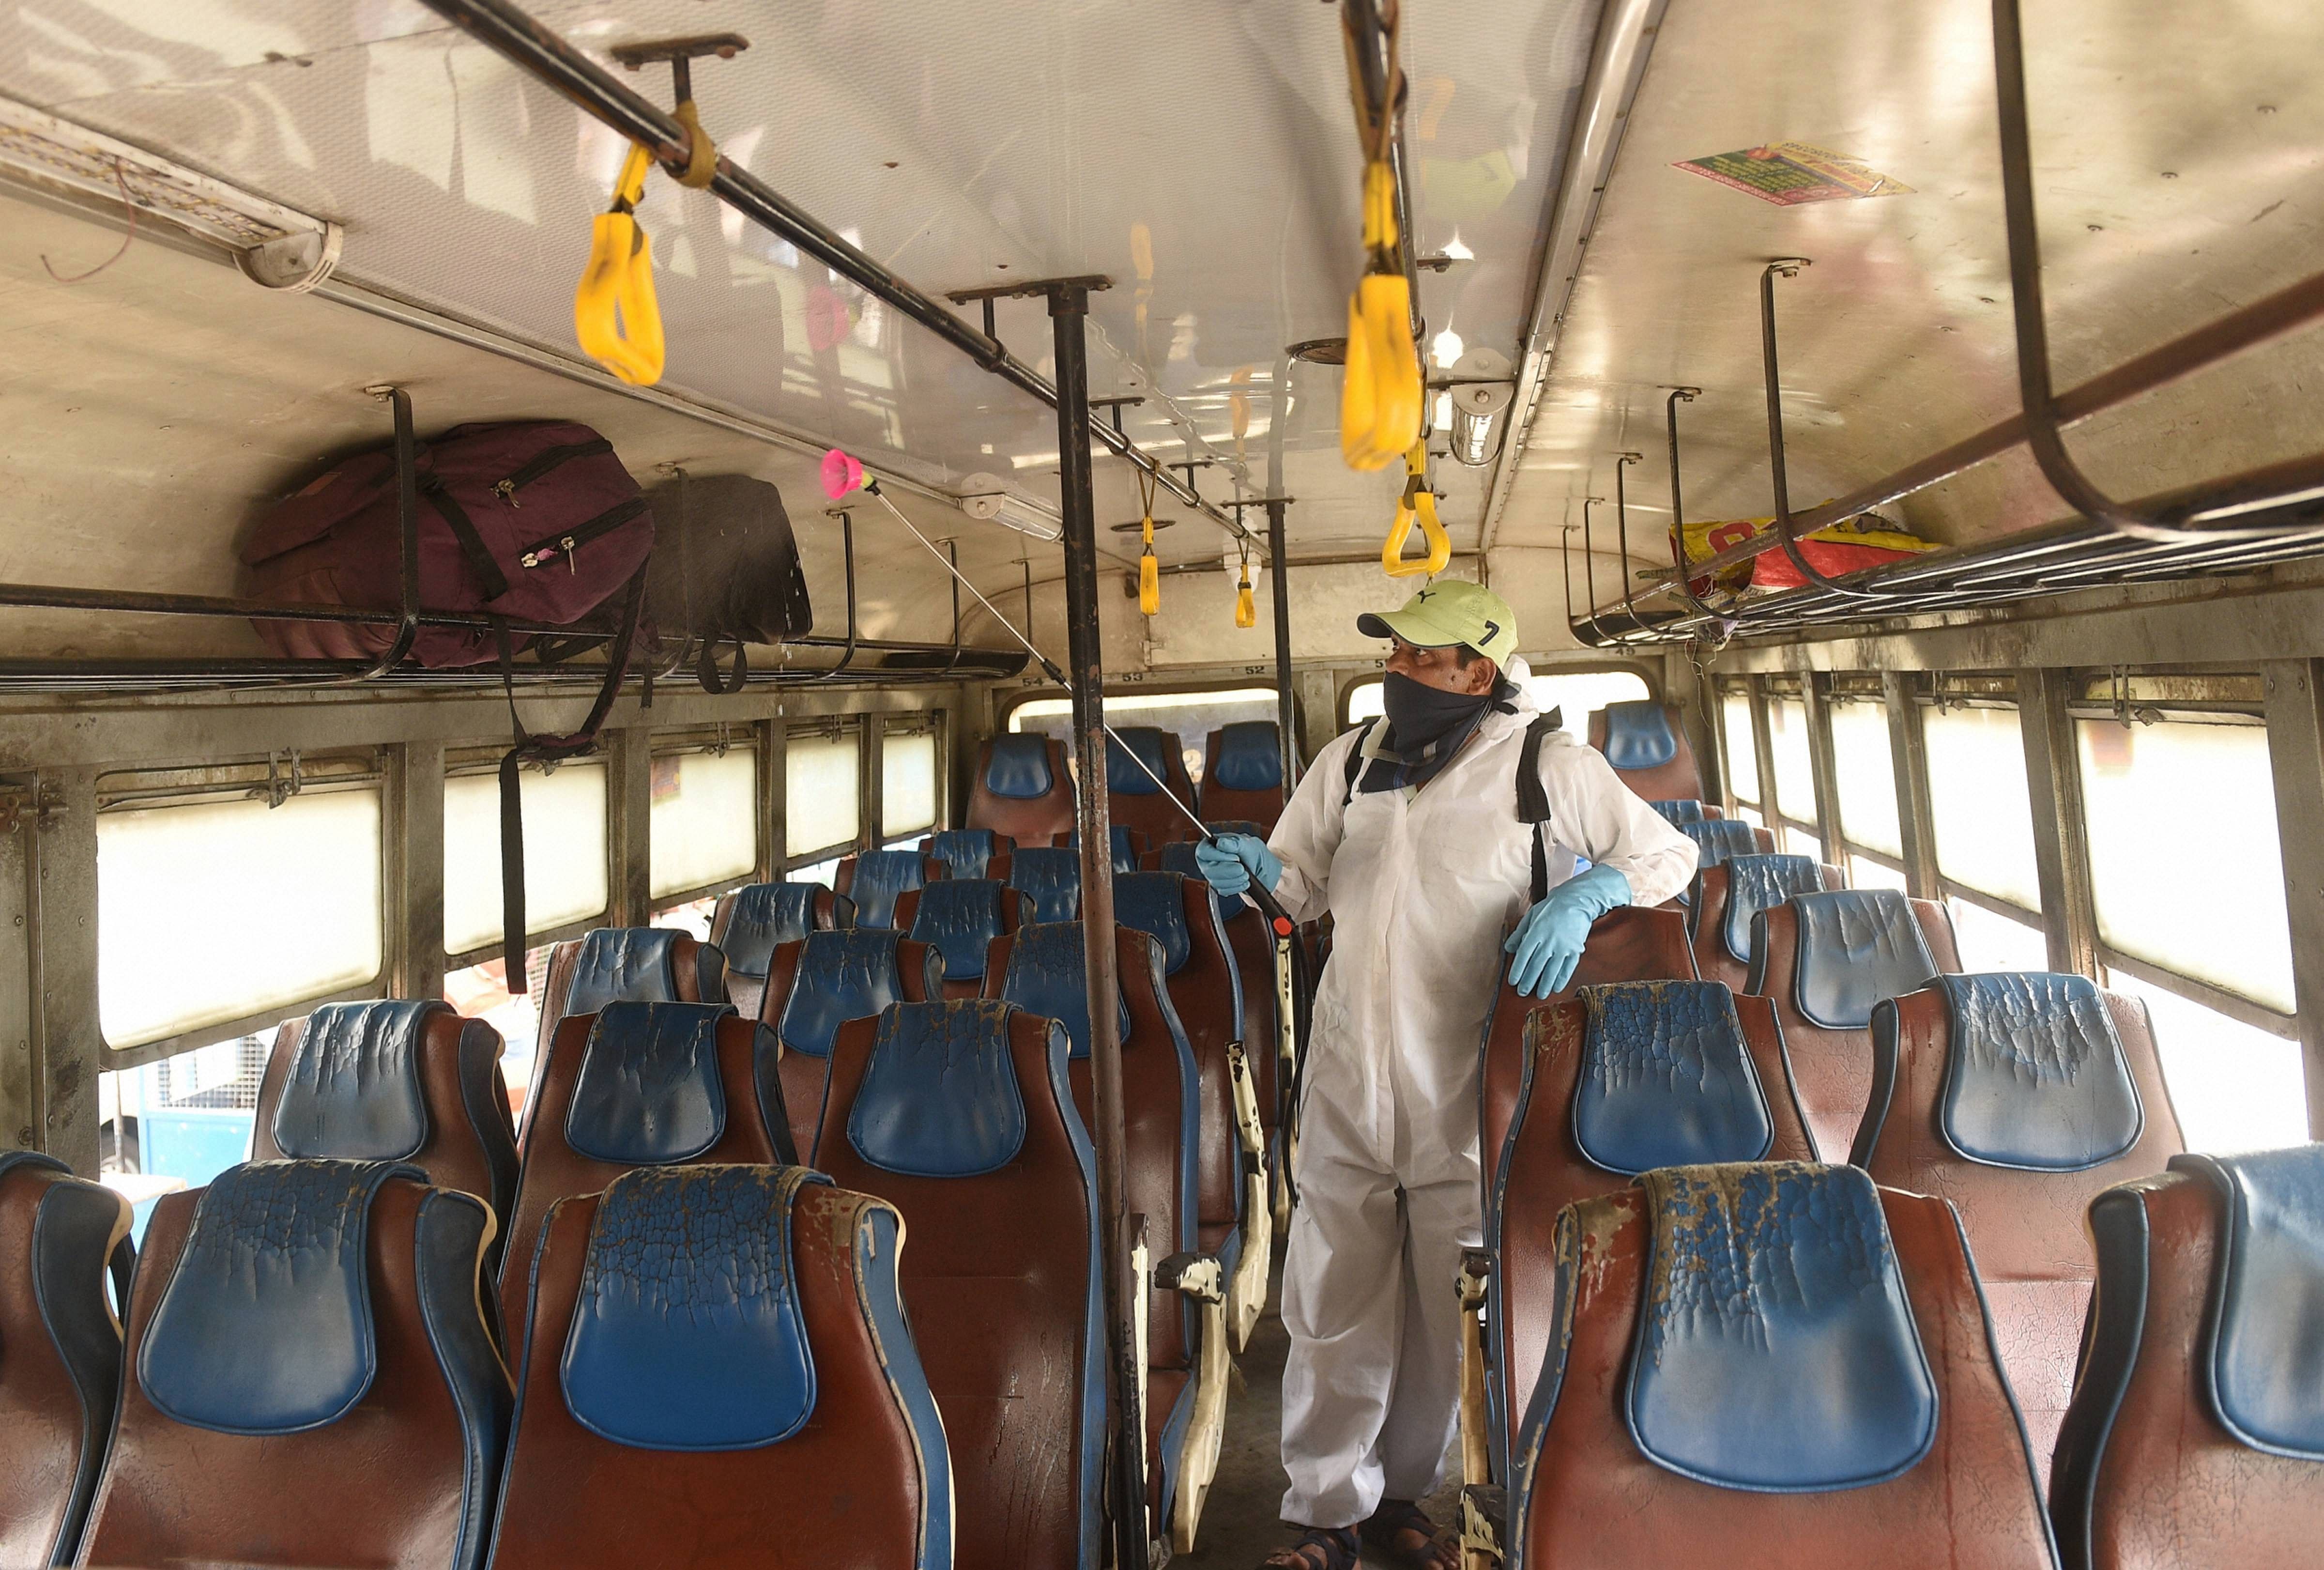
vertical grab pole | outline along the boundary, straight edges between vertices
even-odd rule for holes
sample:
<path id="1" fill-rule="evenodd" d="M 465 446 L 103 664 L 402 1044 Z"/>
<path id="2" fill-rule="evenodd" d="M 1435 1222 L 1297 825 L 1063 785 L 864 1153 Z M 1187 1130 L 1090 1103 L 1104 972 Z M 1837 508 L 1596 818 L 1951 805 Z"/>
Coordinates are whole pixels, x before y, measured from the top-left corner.
<path id="1" fill-rule="evenodd" d="M 1282 773 L 1286 800 L 1296 783 L 1298 753 L 1290 630 L 1287 549 L 1286 541 L 1286 498 L 1277 497 L 1267 500 L 1270 586 L 1273 599 L 1273 621 Z"/>
<path id="2" fill-rule="evenodd" d="M 1139 1284 L 1130 1280 L 1124 1154 L 1126 1137 L 1118 1014 L 1103 681 L 1085 355 L 1086 286 L 1066 281 L 1048 289 L 1055 341 L 1069 671 L 1077 780 L 1076 803 L 1096 1154 L 1114 1428 L 1111 1486 L 1118 1570 L 1145 1570 L 1148 1562 L 1144 1473 L 1143 1367 L 1138 1367 L 1135 1310 Z"/>

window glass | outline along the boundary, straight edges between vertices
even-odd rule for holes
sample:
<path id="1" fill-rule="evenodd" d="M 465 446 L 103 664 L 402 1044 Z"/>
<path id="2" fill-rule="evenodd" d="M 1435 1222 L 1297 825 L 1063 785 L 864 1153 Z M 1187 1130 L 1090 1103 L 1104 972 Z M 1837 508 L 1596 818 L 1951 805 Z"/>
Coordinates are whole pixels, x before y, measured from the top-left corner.
<path id="1" fill-rule="evenodd" d="M 882 790 L 881 833 L 888 837 L 900 836 L 931 827 L 936 819 L 937 738 L 933 733 L 910 734 L 890 730 L 882 737 Z"/>
<path id="2" fill-rule="evenodd" d="M 1851 887 L 1861 889 L 1884 888 L 1904 891 L 1908 889 L 1908 880 L 1904 873 L 1861 855 L 1852 855 L 1848 858 L 1849 881 Z"/>
<path id="3" fill-rule="evenodd" d="M 1782 815 L 1811 825 L 1818 822 L 1813 781 L 1813 773 L 1804 705 L 1795 699 L 1771 699 L 1768 705 L 1772 759 L 1774 767 L 1776 808 Z"/>
<path id="4" fill-rule="evenodd" d="M 1758 803 L 1760 797 L 1757 755 L 1749 698 L 1746 694 L 1729 694 L 1722 698 L 1721 714 L 1728 767 L 1732 790 L 1738 802 Z"/>
<path id="5" fill-rule="evenodd" d="M 567 762 L 551 773 L 528 769 L 521 774 L 527 929 L 537 932 L 604 914 L 610 903 L 606 855 L 606 767 L 601 762 Z M 493 944 L 503 938 L 499 786 L 496 775 L 487 773 L 447 778 L 444 803 L 444 891 L 446 952 L 456 956 Z"/>
<path id="6" fill-rule="evenodd" d="M 1778 833 L 1778 849 L 1787 854 L 1805 856 L 1821 862 L 1822 846 L 1815 835 L 1784 825 Z"/>
<path id="7" fill-rule="evenodd" d="M 1383 678 L 1374 677 L 1360 681 L 1351 688 L 1348 697 L 1349 723 L 1351 727 L 1382 716 L 1384 712 L 1384 691 Z"/>
<path id="8" fill-rule="evenodd" d="M 2050 967 L 2046 935 L 2042 928 L 1996 913 L 1956 897 L 1947 900 L 1964 973 L 2046 970 Z"/>
<path id="9" fill-rule="evenodd" d="M 1765 820 L 1760 813 L 1754 806 L 1738 806 L 1733 817 L 1756 827 L 1766 827 Z"/>
<path id="10" fill-rule="evenodd" d="M 652 927 L 684 931 L 703 943 L 709 942 L 718 896 L 710 895 L 654 911 L 650 923 Z"/>
<path id="11" fill-rule="evenodd" d="M 2078 723 L 2091 874 L 2100 936 L 2113 947 L 2172 971 L 2202 979 L 2288 1014 L 2294 1009 L 2289 934 L 2268 744 L 2263 727 L 2169 722 L 2128 727 L 2108 719 Z"/>
<path id="12" fill-rule="evenodd" d="M 788 737 L 786 752 L 786 855 L 791 856 L 856 841 L 862 829 L 858 790 L 861 759 L 857 738 L 851 731 L 835 737 L 824 734 L 794 734 Z"/>
<path id="13" fill-rule="evenodd" d="M 2308 1141 L 2304 1085 L 2298 1043 L 2238 1021 L 2116 970 L 2106 984 L 2112 989 L 2142 999 L 2148 1008 L 2169 1093 L 2190 1149 L 2216 1152 L 2288 1147 Z"/>
<path id="14" fill-rule="evenodd" d="M 1227 724 L 1251 721 L 1277 722 L 1279 716 L 1278 694 L 1273 687 L 1249 687 L 1196 692 L 1109 694 L 1103 700 L 1104 719 L 1117 726 L 1152 725 L 1178 736 L 1182 759 L 1189 778 L 1198 785 L 1204 777 L 1209 733 Z M 1010 709 L 1007 725 L 1011 732 L 1038 732 L 1063 741 L 1070 760 L 1074 752 L 1069 698 L 1035 698 Z M 1379 713 L 1377 680 L 1371 685 L 1372 714 Z"/>
<path id="15" fill-rule="evenodd" d="M 2019 715 L 2015 708 L 1974 707 L 1941 710 L 1924 709 L 1928 772 L 1939 868 L 1946 877 L 2034 911 L 2041 908 Z"/>
<path id="16" fill-rule="evenodd" d="M 835 856 L 809 864 L 795 868 L 787 873 L 785 881 L 818 883 L 825 887 L 835 887 L 836 872 L 842 857 Z"/>
<path id="17" fill-rule="evenodd" d="M 99 813 L 97 822 L 100 1027 L 113 1048 L 132 1047 L 368 983 L 380 974 L 383 956 L 381 795 L 376 789 L 301 794 L 271 808 L 264 801 L 226 800 Z"/>
<path id="18" fill-rule="evenodd" d="M 650 894 L 656 896 L 749 876 L 756 867 L 758 854 L 757 767 L 755 752 L 737 746 L 721 754 L 693 753 L 652 759 L 650 814 Z"/>
<path id="19" fill-rule="evenodd" d="M 1826 710 L 1831 734 L 1841 830 L 1848 841 L 1901 858 L 1903 851 L 1887 712 L 1884 705 L 1867 701 L 1829 704 Z"/>

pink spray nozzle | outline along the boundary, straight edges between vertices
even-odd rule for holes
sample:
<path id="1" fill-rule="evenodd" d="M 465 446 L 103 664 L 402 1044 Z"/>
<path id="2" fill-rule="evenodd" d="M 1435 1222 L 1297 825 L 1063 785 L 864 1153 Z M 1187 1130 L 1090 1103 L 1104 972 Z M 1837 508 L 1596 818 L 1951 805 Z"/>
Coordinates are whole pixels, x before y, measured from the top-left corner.
<path id="1" fill-rule="evenodd" d="M 862 464 L 841 449 L 834 448 L 826 452 L 821 462 L 821 477 L 823 487 L 830 500 L 836 501 L 865 486 L 866 477 Z"/>

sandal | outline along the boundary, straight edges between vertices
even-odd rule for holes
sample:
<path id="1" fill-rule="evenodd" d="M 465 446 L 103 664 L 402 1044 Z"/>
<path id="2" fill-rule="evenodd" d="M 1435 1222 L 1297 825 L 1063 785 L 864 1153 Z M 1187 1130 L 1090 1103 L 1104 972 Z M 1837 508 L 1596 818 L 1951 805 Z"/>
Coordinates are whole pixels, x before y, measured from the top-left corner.
<path id="1" fill-rule="evenodd" d="M 1436 1527 L 1414 1501 L 1384 1499 L 1372 1516 L 1360 1525 L 1361 1539 L 1383 1556 L 1411 1570 L 1459 1570 L 1460 1559 L 1457 1546 L 1439 1539 Z"/>
<path id="2" fill-rule="evenodd" d="M 1272 1552 L 1262 1563 L 1261 1570 L 1358 1570 L 1360 1550 L 1357 1531 L 1349 1528 L 1307 1528 L 1295 1543 Z"/>

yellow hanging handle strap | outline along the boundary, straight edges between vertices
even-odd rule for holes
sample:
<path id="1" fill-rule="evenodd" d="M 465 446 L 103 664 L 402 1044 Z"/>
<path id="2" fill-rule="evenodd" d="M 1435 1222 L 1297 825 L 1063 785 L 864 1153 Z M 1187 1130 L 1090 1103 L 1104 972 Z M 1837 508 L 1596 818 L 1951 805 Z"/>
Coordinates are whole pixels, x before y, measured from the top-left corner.
<path id="1" fill-rule="evenodd" d="M 1139 602 L 1141 614 L 1150 618 L 1159 612 L 1158 561 L 1154 551 L 1154 521 L 1152 514 L 1154 482 L 1142 469 L 1138 472 L 1142 507 L 1142 548 L 1139 564 Z"/>
<path id="2" fill-rule="evenodd" d="M 1238 628 L 1248 629 L 1257 626 L 1257 618 L 1249 551 L 1246 546 L 1240 554 L 1240 578 L 1235 603 L 1234 623 Z"/>
<path id="3" fill-rule="evenodd" d="M 1435 497 L 1425 478 L 1425 447 L 1416 441 L 1406 456 L 1408 479 L 1397 505 L 1393 524 L 1382 551 L 1382 568 L 1391 578 L 1438 574 L 1444 570 L 1451 558 L 1451 541 L 1438 517 Z M 1406 559 L 1402 553 L 1416 521 L 1424 533 L 1428 551 L 1423 559 Z"/>
<path id="4" fill-rule="evenodd" d="M 650 240 L 633 216 L 653 160 L 646 148 L 633 143 L 622 168 L 611 207 L 594 219 L 591 251 L 575 294 L 575 331 L 581 349 L 624 382 L 637 385 L 654 385 L 661 377 L 666 361 L 663 329 L 653 284 Z"/>
<path id="5" fill-rule="evenodd" d="M 1366 103 L 1355 36 L 1342 18 L 1351 93 L 1366 161 L 1362 198 L 1362 224 L 1367 268 L 1351 299 L 1341 423 L 1343 460 L 1351 467 L 1368 473 L 1386 466 L 1420 439 L 1424 393 L 1418 350 L 1412 333 L 1412 289 L 1398 260 L 1396 187 L 1390 161 L 1406 83 L 1396 56 L 1400 5 L 1382 8 L 1388 32 L 1389 73 L 1387 99 L 1375 116 Z"/>

